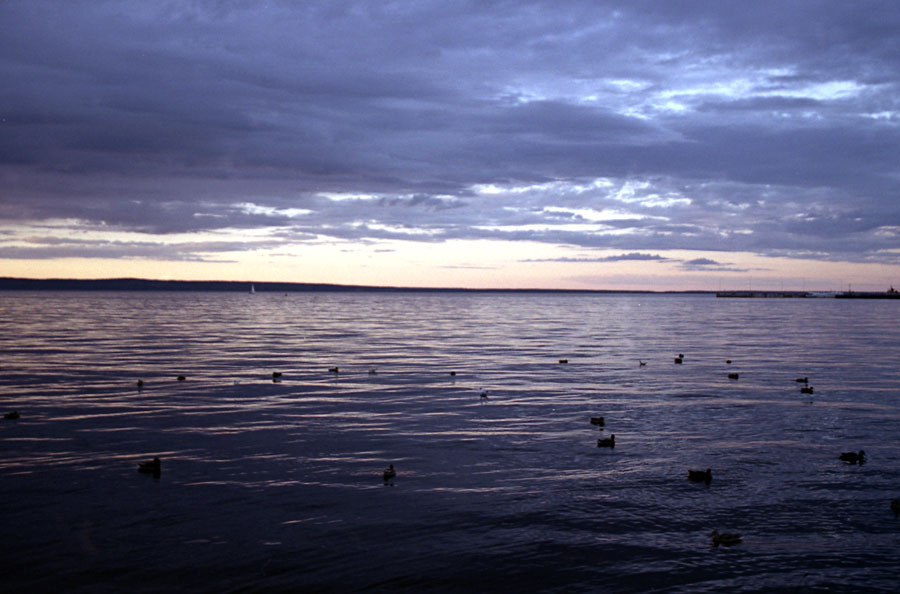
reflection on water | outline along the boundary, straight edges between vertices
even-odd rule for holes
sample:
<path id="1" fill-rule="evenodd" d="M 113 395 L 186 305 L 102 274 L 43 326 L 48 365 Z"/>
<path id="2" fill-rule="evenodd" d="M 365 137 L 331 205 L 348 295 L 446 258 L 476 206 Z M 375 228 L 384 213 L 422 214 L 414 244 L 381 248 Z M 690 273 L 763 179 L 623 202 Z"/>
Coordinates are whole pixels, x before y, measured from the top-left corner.
<path id="1" fill-rule="evenodd" d="M 900 424 L 895 303 L 828 300 L 717 300 L 710 296 L 361 293 L 290 294 L 14 293 L 0 294 L 0 407 L 22 417 L 0 423 L 0 492 L 5 503 L 1 554 L 10 568 L 6 581 L 17 591 L 156 591 L 178 587 L 196 591 L 397 590 L 422 591 L 761 591 L 817 589 L 891 591 L 896 587 L 899 525 L 888 507 L 900 488 L 896 435 Z M 708 534 L 714 529 L 743 534 L 737 546 L 712 548 Z M 870 458 L 863 466 L 843 464 L 837 454 L 863 448 Z M 687 468 L 714 469 L 710 485 L 687 481 Z M 138 474 L 137 462 L 162 458 L 161 475 Z M 795 378 L 809 376 L 814 395 L 801 394 Z M 597 439 L 615 433 L 616 449 L 596 448 Z M 386 488 L 380 473 L 392 462 L 398 473 Z M 600 430 L 588 420 L 602 414 L 607 425 Z"/>

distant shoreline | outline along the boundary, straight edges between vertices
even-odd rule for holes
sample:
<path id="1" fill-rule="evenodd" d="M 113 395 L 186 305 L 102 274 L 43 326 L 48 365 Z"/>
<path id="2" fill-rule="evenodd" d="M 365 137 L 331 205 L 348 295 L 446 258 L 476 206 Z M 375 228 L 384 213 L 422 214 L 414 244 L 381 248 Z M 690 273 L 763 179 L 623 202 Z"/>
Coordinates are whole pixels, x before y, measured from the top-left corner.
<path id="1" fill-rule="evenodd" d="M 816 293 L 804 291 L 730 291 L 686 290 L 653 291 L 649 290 L 579 289 L 510 288 L 458 288 L 351 285 L 320 283 L 237 281 L 194 281 L 129 278 L 94 279 L 37 279 L 0 277 L 0 292 L 5 291 L 166 292 L 212 292 L 251 293 L 251 286 L 256 293 L 344 292 L 365 292 L 388 293 L 410 292 L 423 293 L 471 293 L 562 294 L 643 294 L 652 295 L 683 294 L 713 295 L 720 298 L 817 298 L 826 297 L 844 299 L 900 299 L 900 292 L 850 292 Z"/>
<path id="2" fill-rule="evenodd" d="M 252 285 L 257 293 L 316 292 L 372 292 L 490 293 L 551 293 L 598 294 L 714 294 L 715 291 L 692 290 L 678 291 L 607 290 L 595 289 L 551 289 L 529 288 L 514 289 L 494 288 L 440 288 L 352 285 L 317 283 L 265 282 L 249 281 L 192 281 L 127 278 L 101 279 L 34 279 L 3 277 L 0 281 L 0 291 L 129 291 L 222 292 L 249 293 Z"/>
<path id="3" fill-rule="evenodd" d="M 892 288 L 888 291 L 882 292 L 860 291 L 830 292 L 823 293 L 796 291 L 722 291 L 716 292 L 716 298 L 808 298 L 812 299 L 823 298 L 852 299 L 900 299 L 900 294 Z"/>

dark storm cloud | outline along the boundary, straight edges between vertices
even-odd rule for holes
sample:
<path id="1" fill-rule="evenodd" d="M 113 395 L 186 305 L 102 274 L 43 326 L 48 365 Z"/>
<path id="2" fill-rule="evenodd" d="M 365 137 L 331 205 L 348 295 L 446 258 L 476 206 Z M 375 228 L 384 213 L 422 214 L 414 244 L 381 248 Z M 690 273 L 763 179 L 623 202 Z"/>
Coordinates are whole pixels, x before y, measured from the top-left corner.
<path id="1" fill-rule="evenodd" d="M 735 251 L 841 260 L 896 262 L 900 209 L 896 147 L 900 145 L 900 5 L 893 2 L 519 2 L 346 2 L 135 2 L 13 0 L 0 3 L 0 223 L 33 225 L 60 219 L 80 228 L 133 231 L 159 236 L 188 232 L 273 229 L 275 241 L 300 242 L 319 237 L 350 241 L 484 239 L 524 240 L 633 252 L 672 249 Z M 54 250 L 88 253 L 95 247 L 5 245 L 5 257 L 45 257 Z M 142 242 L 122 248 L 121 255 L 132 258 Z"/>

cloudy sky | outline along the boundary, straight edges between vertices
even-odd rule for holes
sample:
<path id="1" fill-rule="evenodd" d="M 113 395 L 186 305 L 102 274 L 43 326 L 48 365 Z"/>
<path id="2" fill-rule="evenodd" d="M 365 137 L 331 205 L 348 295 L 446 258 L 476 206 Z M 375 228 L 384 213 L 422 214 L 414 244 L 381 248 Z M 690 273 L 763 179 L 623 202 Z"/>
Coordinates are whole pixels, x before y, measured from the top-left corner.
<path id="1" fill-rule="evenodd" d="M 0 0 L 0 276 L 104 278 L 121 276 L 435 286 L 630 289 L 856 288 L 882 290 L 900 280 L 900 2 L 550 1 L 262 1 Z"/>

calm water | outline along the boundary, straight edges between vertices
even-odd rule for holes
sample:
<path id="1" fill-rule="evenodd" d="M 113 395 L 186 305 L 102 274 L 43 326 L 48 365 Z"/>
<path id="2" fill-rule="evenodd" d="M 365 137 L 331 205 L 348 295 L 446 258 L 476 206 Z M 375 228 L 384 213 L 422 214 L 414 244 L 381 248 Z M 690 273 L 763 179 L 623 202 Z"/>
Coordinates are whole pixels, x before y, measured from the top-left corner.
<path id="1" fill-rule="evenodd" d="M 711 296 L 450 294 L 302 294 L 16 293 L 0 293 L 0 409 L 20 411 L 20 420 L 0 420 L 0 492 L 3 528 L 0 543 L 6 591 L 137 592 L 439 591 L 648 592 L 900 591 L 900 523 L 888 506 L 900 493 L 900 373 L 897 324 L 900 303 L 886 301 L 717 299 Z M 733 547 L 711 547 L 711 530 L 742 533 L 744 541 Z M 157 455 L 163 460 L 161 477 L 137 473 L 137 463 Z M 863 448 L 869 455 L 865 466 L 844 464 L 837 454 Z M 688 482 L 687 468 L 711 467 L 711 485 Z M 399 471 L 392 487 L 384 485 L 380 472 L 390 462 Z M 597 437 L 616 434 L 616 449 L 597 448 Z M 803 395 L 794 378 L 808 376 L 815 395 Z M 601 414 L 608 422 L 601 432 L 587 421 Z"/>

